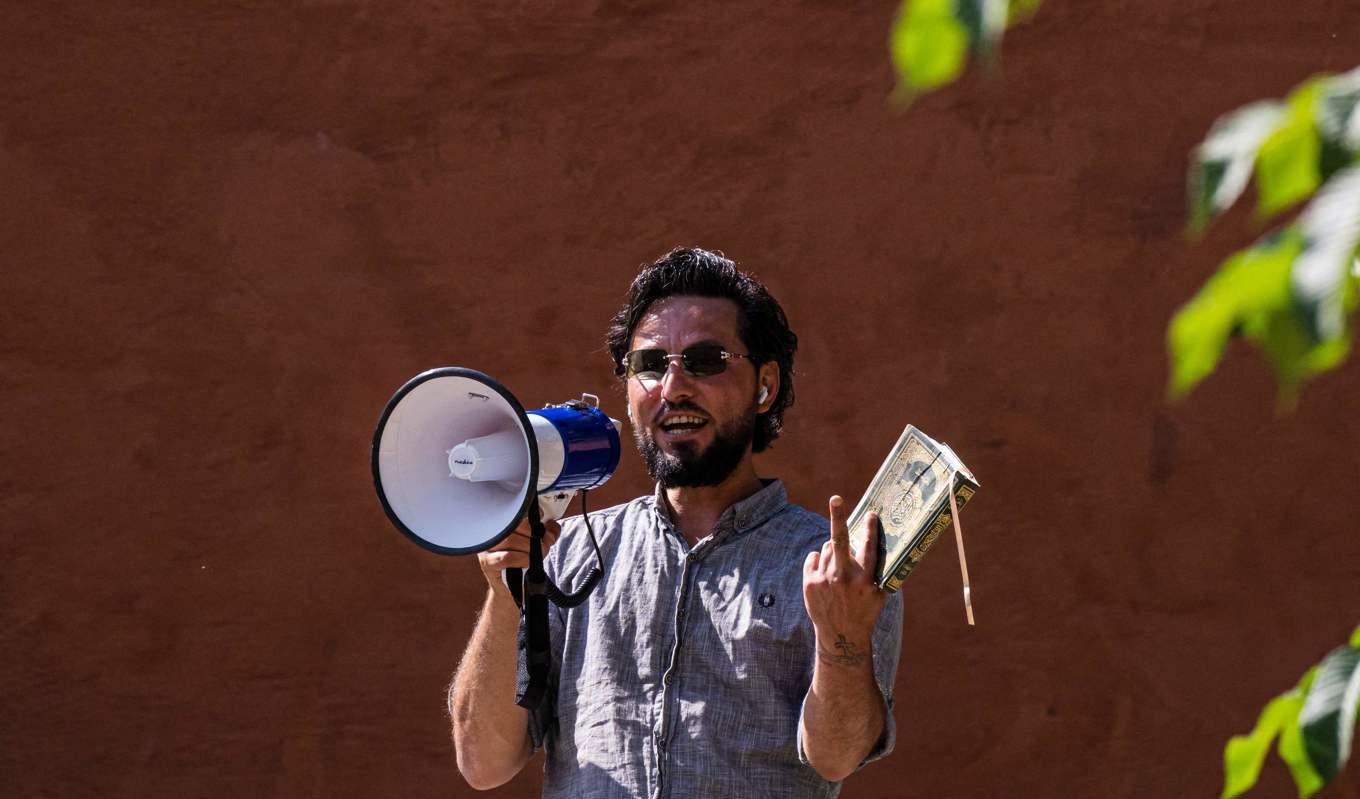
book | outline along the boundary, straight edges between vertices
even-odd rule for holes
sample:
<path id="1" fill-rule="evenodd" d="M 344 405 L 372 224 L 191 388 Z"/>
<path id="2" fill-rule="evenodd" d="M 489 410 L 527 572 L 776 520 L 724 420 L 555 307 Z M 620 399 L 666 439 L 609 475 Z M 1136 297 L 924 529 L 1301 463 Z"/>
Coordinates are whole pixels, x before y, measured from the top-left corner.
<path id="1" fill-rule="evenodd" d="M 949 497 L 952 491 L 959 512 L 981 487 L 978 480 L 947 445 L 934 440 L 913 426 L 908 424 L 847 520 L 848 530 L 858 530 L 868 513 L 877 512 L 881 523 L 875 581 L 885 591 L 896 592 L 942 532 L 953 525 L 953 514 Z"/>

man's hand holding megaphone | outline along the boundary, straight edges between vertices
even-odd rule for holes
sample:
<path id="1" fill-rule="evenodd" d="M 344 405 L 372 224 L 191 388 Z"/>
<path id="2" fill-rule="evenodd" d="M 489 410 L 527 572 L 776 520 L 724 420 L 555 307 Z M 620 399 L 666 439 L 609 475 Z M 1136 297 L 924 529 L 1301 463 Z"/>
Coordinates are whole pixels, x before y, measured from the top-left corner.
<path id="1" fill-rule="evenodd" d="M 526 517 L 510 535 L 493 547 L 477 554 L 480 568 L 493 590 L 503 591 L 506 597 L 512 597 L 504 576 L 507 569 L 528 569 L 530 564 L 529 550 L 531 535 L 530 523 Z M 561 528 L 557 521 L 545 520 L 542 542 L 543 552 L 545 559 L 550 548 L 560 535 Z"/>

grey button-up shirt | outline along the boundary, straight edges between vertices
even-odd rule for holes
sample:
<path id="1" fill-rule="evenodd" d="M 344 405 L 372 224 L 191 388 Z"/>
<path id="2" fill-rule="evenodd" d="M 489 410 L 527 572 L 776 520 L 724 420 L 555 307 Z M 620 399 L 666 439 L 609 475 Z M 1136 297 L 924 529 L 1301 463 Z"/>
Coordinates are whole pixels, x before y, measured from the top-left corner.
<path id="1" fill-rule="evenodd" d="M 550 608 L 553 659 L 548 696 L 529 724 L 535 744 L 547 747 L 543 796 L 564 799 L 735 797 L 835 797 L 841 785 L 824 781 L 806 761 L 798 731 L 802 705 L 812 679 L 815 636 L 802 596 L 802 567 L 806 554 L 819 548 L 829 535 L 829 521 L 789 502 L 781 482 L 771 481 L 759 492 L 727 509 L 708 536 L 691 548 L 672 524 L 659 493 L 589 515 L 605 560 L 605 577 L 586 603 L 574 609 Z M 884 735 L 865 762 L 891 752 L 895 731 L 890 702 L 900 648 L 902 607 L 900 594 L 892 596 L 878 623 L 873 640 L 874 672 L 886 705 Z M 546 571 L 563 590 L 573 591 L 596 561 L 581 516 L 563 521 L 563 535 L 547 556 Z"/>

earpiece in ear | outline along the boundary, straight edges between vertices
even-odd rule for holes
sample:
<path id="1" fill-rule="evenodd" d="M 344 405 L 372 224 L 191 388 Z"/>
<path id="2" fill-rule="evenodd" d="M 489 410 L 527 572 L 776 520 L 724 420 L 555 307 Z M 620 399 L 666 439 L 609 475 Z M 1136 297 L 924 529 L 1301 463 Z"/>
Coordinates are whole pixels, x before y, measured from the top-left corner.
<path id="1" fill-rule="evenodd" d="M 762 385 L 759 393 L 757 396 L 757 402 L 761 403 L 765 402 L 769 395 L 769 391 L 767 387 Z"/>

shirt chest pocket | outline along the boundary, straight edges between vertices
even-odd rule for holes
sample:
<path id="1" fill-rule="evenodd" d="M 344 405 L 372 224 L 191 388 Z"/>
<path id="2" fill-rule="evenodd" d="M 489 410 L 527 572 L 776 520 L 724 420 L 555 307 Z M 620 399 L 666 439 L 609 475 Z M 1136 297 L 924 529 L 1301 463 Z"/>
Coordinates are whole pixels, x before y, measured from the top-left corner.
<path id="1" fill-rule="evenodd" d="M 800 584 L 796 587 L 756 579 L 748 581 L 731 574 L 717 574 L 704 588 L 704 602 L 713 639 L 714 671 L 727 670 L 727 675 L 737 680 L 768 683 L 765 687 L 792 697 L 801 697 L 806 690 L 811 673 L 814 640 L 810 621 L 803 606 Z"/>

